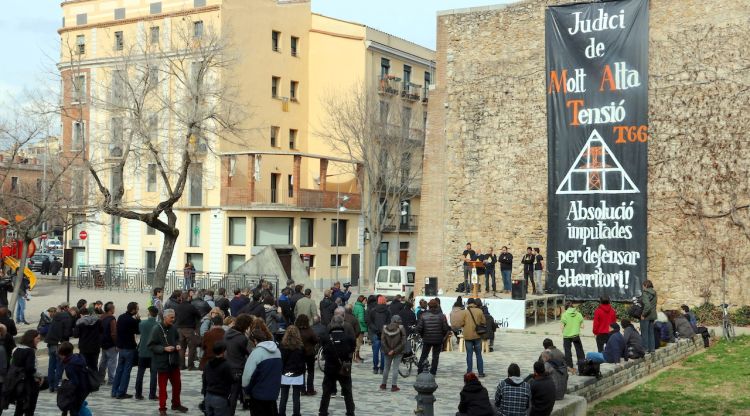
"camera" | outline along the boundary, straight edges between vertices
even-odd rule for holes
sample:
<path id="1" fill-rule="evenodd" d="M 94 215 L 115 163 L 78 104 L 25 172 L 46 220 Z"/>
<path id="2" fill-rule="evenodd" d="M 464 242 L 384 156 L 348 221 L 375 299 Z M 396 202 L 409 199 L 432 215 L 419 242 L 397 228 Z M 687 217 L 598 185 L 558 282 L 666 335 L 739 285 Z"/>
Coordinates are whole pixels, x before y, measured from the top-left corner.
<path id="1" fill-rule="evenodd" d="M 345 282 L 344 284 L 343 282 L 343 286 L 346 290 L 347 289 L 352 286 L 351 282 Z"/>

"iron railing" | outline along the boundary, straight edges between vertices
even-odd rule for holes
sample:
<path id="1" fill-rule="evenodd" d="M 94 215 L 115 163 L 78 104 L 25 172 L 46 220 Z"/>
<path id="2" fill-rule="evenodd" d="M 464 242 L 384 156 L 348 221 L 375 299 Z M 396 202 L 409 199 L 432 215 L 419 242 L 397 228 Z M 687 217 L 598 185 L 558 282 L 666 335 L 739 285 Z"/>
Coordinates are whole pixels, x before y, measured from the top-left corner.
<path id="1" fill-rule="evenodd" d="M 408 232 L 416 231 L 418 228 L 418 215 L 414 215 L 402 216 L 399 215 L 389 224 L 384 227 L 384 232 L 394 232 L 398 229 L 399 231 Z"/>
<path id="2" fill-rule="evenodd" d="M 420 94 L 422 86 L 420 85 L 405 81 L 402 83 L 401 90 L 401 98 L 412 101 L 416 101 L 420 100 Z"/>

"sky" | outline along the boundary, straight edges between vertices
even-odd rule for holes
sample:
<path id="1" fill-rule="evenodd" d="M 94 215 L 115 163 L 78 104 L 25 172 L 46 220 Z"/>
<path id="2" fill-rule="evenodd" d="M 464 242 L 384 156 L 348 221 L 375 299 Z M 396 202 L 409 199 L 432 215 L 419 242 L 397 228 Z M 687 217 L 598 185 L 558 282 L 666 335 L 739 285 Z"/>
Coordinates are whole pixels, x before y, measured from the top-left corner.
<path id="1" fill-rule="evenodd" d="M 59 36 L 56 32 L 61 23 L 60 0 L 3 0 L 4 9 L 0 17 L 0 39 L 4 39 L 4 56 L 13 58 L 0 63 L 0 105 L 7 106 L 9 97 L 37 87 L 40 83 L 55 84 L 55 65 L 59 52 Z M 312 0 L 313 12 L 360 23 L 434 49 L 436 34 L 436 11 L 481 6 L 512 2 L 509 0 Z"/>

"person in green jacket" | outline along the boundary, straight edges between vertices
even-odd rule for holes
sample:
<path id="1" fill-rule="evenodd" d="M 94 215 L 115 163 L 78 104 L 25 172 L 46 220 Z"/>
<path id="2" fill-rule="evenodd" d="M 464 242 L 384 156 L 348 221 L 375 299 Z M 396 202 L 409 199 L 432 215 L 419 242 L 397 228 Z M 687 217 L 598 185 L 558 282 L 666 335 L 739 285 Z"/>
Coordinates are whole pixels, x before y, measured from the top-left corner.
<path id="1" fill-rule="evenodd" d="M 149 341 L 153 332 L 154 328 L 157 324 L 156 318 L 159 312 L 155 306 L 148 306 L 149 317 L 139 323 L 140 338 L 138 346 L 138 368 L 135 387 L 135 398 L 138 400 L 144 400 L 143 392 L 143 379 L 146 369 L 150 369 L 149 400 L 155 400 L 156 396 L 157 374 L 155 368 L 151 364 L 153 355 L 149 347 Z"/>
<path id="2" fill-rule="evenodd" d="M 645 280 L 642 285 L 642 294 L 641 298 L 643 305 L 643 310 L 640 322 L 640 329 L 643 340 L 643 345 L 647 352 L 652 354 L 655 350 L 654 322 L 657 318 L 657 295 L 653 287 L 653 283 L 649 280 Z"/>
<path id="3" fill-rule="evenodd" d="M 585 357 L 582 344 L 580 338 L 580 333 L 583 326 L 584 318 L 577 308 L 573 306 L 572 302 L 568 301 L 565 305 L 566 309 L 561 318 L 563 337 L 563 341 L 565 356 L 565 361 L 569 371 L 575 373 L 575 369 L 573 365 L 571 348 L 571 344 L 575 346 L 576 351 L 577 361 L 583 361 Z"/>
<path id="4" fill-rule="evenodd" d="M 360 331 L 359 335 L 356 340 L 355 359 L 354 357 L 355 362 L 361 362 L 360 349 L 363 343 L 364 335 L 368 330 L 368 329 L 365 317 L 365 303 L 366 297 L 363 295 L 359 295 L 355 304 L 352 311 L 353 315 L 357 318 L 360 327 Z"/>
<path id="5" fill-rule="evenodd" d="M 159 416 L 167 416 L 166 400 L 167 398 L 167 380 L 172 386 L 172 404 L 171 409 L 181 413 L 186 413 L 189 409 L 183 406 L 180 400 L 181 380 L 179 362 L 179 353 L 180 347 L 178 343 L 178 335 L 177 330 L 174 324 L 175 318 L 175 313 L 173 309 L 167 309 L 163 311 L 163 321 L 154 326 L 148 345 L 153 355 L 152 360 L 152 366 L 158 374 L 159 400 Z"/>

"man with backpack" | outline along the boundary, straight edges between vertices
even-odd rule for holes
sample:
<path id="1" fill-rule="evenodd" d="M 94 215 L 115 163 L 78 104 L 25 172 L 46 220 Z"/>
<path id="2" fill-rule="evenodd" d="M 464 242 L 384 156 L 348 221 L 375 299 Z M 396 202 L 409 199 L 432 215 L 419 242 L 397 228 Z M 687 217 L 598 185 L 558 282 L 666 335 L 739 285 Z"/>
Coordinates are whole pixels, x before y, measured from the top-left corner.
<path id="1" fill-rule="evenodd" d="M 331 396 L 336 387 L 337 381 L 341 387 L 341 392 L 344 397 L 347 416 L 355 414 L 355 406 L 352 393 L 352 389 L 351 366 L 352 356 L 355 350 L 355 339 L 346 334 L 343 328 L 344 319 L 340 316 L 335 316 L 332 319 L 328 340 L 323 346 L 323 354 L 325 358 L 324 376 L 322 384 L 323 390 L 319 410 L 319 416 L 328 416 L 328 409 Z"/>
<path id="2" fill-rule="evenodd" d="M 77 416 L 88 394 L 98 388 L 98 384 L 92 385 L 93 379 L 97 379 L 95 373 L 88 368 L 86 361 L 80 354 L 73 353 L 73 345 L 69 342 L 63 342 L 58 349 L 59 354 L 63 371 L 63 380 L 58 392 L 57 406 L 63 411 L 63 415 Z"/>

